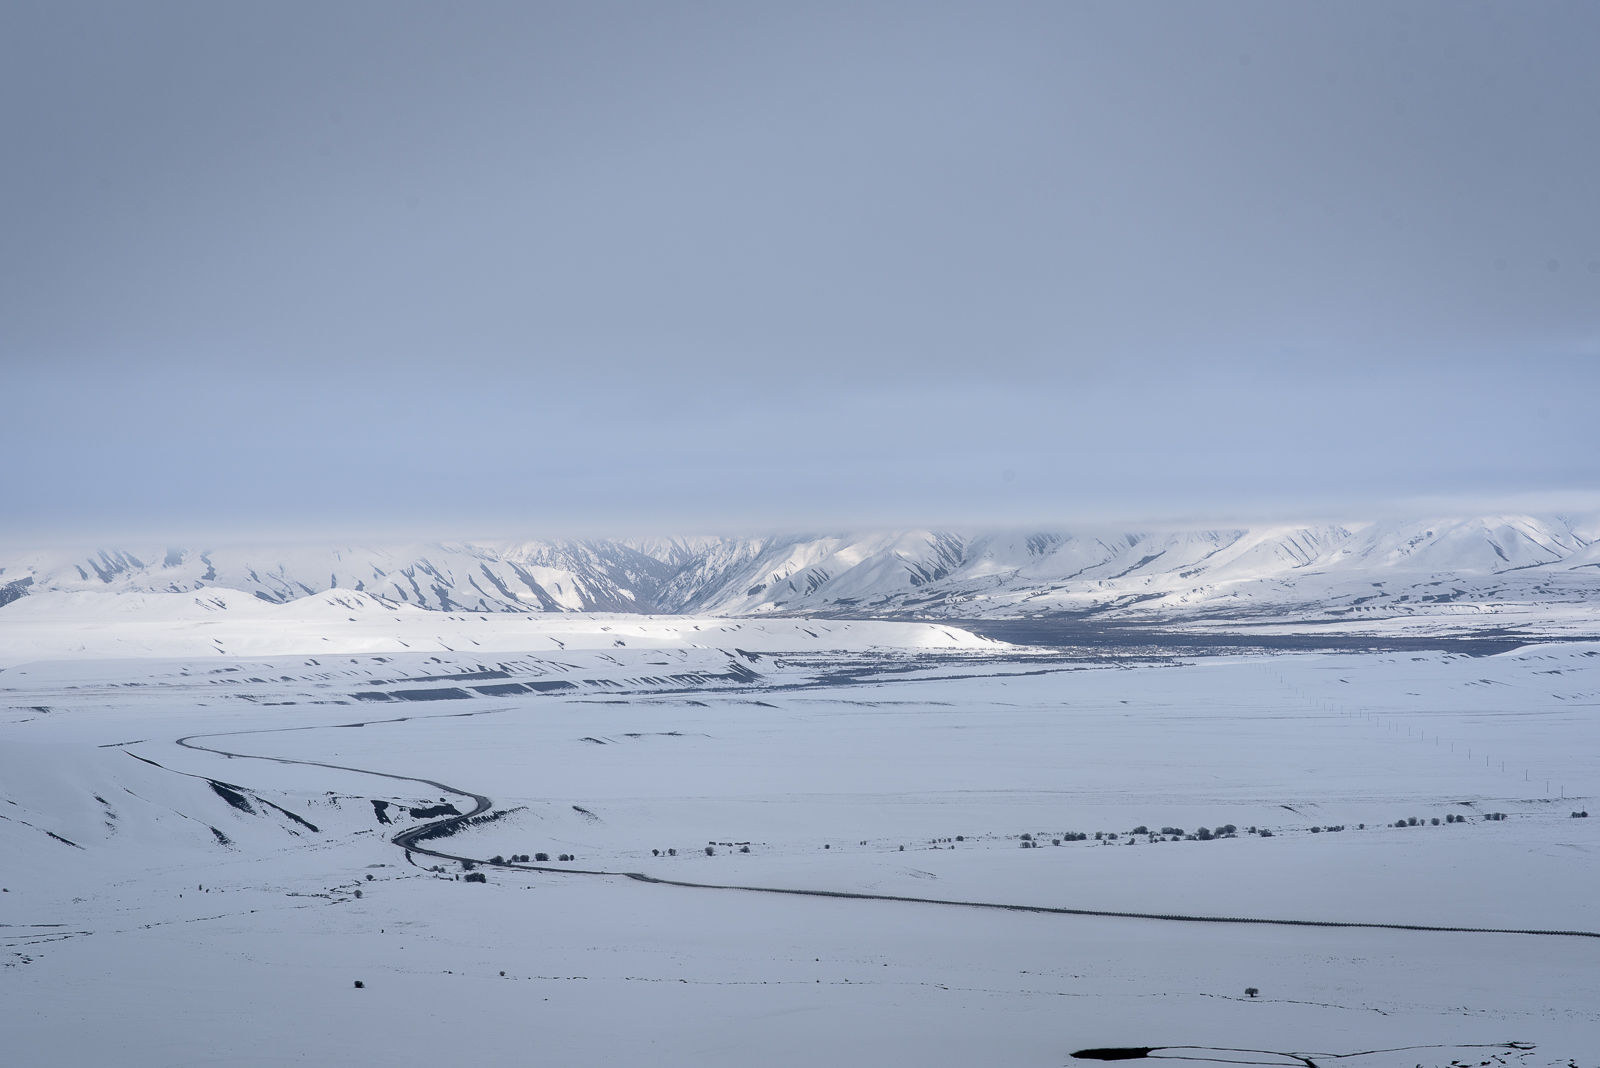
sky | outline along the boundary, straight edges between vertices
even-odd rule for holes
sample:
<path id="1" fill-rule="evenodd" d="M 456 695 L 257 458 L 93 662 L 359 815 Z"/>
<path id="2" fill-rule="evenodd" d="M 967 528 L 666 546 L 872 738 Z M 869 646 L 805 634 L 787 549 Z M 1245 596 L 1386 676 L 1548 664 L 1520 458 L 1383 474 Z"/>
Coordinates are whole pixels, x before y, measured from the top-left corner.
<path id="1" fill-rule="evenodd" d="M 37 540 L 126 536 L 505 536 L 1369 517 L 1449 511 L 1600 511 L 1600 4 L 1572 3 L 430 3 L 375 2 L 0 4 L 0 538 Z"/>

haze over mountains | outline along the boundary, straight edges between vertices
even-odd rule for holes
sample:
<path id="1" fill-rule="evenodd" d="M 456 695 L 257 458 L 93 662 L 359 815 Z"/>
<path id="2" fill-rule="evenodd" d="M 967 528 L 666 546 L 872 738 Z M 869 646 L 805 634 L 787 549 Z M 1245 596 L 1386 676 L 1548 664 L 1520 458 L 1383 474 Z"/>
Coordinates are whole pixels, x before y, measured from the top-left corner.
<path id="1" fill-rule="evenodd" d="M 1421 617 L 1482 626 L 1509 613 L 1591 619 L 1600 600 L 1600 518 L 1504 516 L 1150 533 L 887 531 L 859 534 L 456 543 L 382 547 L 244 546 L 152 549 L 144 546 L 9 554 L 0 570 L 0 605 L 28 596 L 88 592 L 186 593 L 212 587 L 237 589 L 277 604 L 339 588 L 432 610 L 487 612 L 599 612 L 738 615 L 787 614 L 955 618 L 1090 617 L 1107 621 L 1278 620 L 1364 622 Z"/>

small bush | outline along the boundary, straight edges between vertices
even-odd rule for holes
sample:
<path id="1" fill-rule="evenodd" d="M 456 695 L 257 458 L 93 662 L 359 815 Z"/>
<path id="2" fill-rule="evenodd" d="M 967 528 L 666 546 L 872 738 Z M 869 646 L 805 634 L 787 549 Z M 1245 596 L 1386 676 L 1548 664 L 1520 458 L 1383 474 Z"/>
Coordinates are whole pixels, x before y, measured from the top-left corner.
<path id="1" fill-rule="evenodd" d="M 503 865 L 506 863 L 502 855 L 496 855 L 491 859 L 491 863 L 498 865 Z"/>
<path id="2" fill-rule="evenodd" d="M 475 883 L 486 883 L 486 875 L 480 871 L 467 874 L 464 878 L 464 882 Z"/>
<path id="3" fill-rule="evenodd" d="M 1321 833 L 1321 828 L 1314 826 L 1310 829 L 1312 834 Z"/>
<path id="4" fill-rule="evenodd" d="M 1139 835 L 1145 835 L 1149 833 L 1148 829 L 1145 825 L 1141 825 L 1133 829 L 1132 834 Z"/>
<path id="5" fill-rule="evenodd" d="M 964 836 L 959 835 L 954 839 L 958 842 L 964 841 Z"/>
<path id="6" fill-rule="evenodd" d="M 1201 827 L 1196 833 L 1197 840 L 1208 841 L 1213 839 L 1213 835 L 1211 831 L 1205 827 Z"/>
<path id="7" fill-rule="evenodd" d="M 1052 846 L 1060 846 L 1062 843 L 1061 839 L 1057 838 L 1058 839 L 1052 839 Z"/>
<path id="8" fill-rule="evenodd" d="M 364 982 L 357 979 L 354 983 L 354 989 L 364 989 Z"/>
<path id="9" fill-rule="evenodd" d="M 1431 819 L 1431 825 L 1437 826 L 1441 823 L 1440 819 L 1436 817 Z"/>
<path id="10" fill-rule="evenodd" d="M 1261 829 L 1257 834 L 1261 837 L 1273 837 L 1273 832 L 1269 830 L 1265 829 Z"/>
<path id="11" fill-rule="evenodd" d="M 1409 818 L 1406 822 L 1408 826 L 1417 826 L 1418 820 L 1414 818 Z"/>
<path id="12" fill-rule="evenodd" d="M 1570 818 L 1588 818 L 1588 814 L 1586 810 L 1582 811 L 1578 811 L 1572 812 Z"/>
<path id="13" fill-rule="evenodd" d="M 667 852 L 669 856 L 677 856 L 676 848 L 669 848 Z"/>
<path id="14" fill-rule="evenodd" d="M 750 853 L 750 848 L 748 845 L 740 846 L 740 852 L 746 854 Z"/>
<path id="15" fill-rule="evenodd" d="M 715 851 L 714 847 L 708 845 L 704 850 L 706 855 L 710 856 L 714 855 Z"/>

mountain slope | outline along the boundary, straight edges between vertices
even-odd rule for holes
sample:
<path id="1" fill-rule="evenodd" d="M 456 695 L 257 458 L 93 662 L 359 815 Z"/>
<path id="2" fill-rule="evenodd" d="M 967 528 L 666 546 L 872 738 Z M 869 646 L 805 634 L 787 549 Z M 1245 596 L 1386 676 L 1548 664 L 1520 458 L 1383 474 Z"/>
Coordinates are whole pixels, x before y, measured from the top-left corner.
<path id="1" fill-rule="evenodd" d="M 388 547 L 257 546 L 154 550 L 142 547 L 14 555 L 0 567 L 0 605 L 40 592 L 188 592 L 212 587 L 233 588 L 278 604 L 333 589 L 363 592 L 390 602 L 446 612 L 604 612 L 739 615 L 790 614 L 964 618 L 1083 616 L 1132 622 L 1195 619 L 1347 621 L 1414 615 L 1475 618 L 1516 606 L 1564 606 L 1569 615 L 1600 612 L 1600 521 L 1514 515 L 1406 521 L 1150 533 L 890 531 L 744 538 L 718 537 L 434 544 Z"/>
<path id="2" fill-rule="evenodd" d="M 242 546 L 206 549 L 115 548 L 86 553 L 34 553 L 8 562 L 0 571 L 0 589 L 13 588 L 15 596 L 37 591 L 187 592 L 209 587 L 236 588 L 277 604 L 333 589 L 353 590 L 428 609 L 449 611 L 520 612 L 579 611 L 653 612 L 656 588 L 676 571 L 673 566 L 615 541 L 531 542 L 515 543 L 437 544 L 391 547 Z"/>

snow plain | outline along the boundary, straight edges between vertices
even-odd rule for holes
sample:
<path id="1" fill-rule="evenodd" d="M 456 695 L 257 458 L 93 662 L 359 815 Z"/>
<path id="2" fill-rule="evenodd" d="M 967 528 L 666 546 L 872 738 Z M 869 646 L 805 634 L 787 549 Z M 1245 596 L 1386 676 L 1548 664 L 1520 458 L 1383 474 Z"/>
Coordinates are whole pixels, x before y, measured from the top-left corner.
<path id="1" fill-rule="evenodd" d="M 1322 1065 L 1600 1065 L 1600 937 L 1208 922 L 1019 911 L 935 902 L 1382 925 L 1600 932 L 1600 820 L 1578 818 L 1600 783 L 1600 643 L 1559 642 L 1492 657 L 1410 653 L 1083 659 L 990 643 L 945 626 L 827 621 L 537 617 L 406 611 L 329 594 L 281 605 L 211 590 L 231 608 L 101 599 L 102 608 L 38 594 L 0 609 L 0 964 L 0 1034 L 9 1064 L 278 1065 L 287 1064 L 1062 1065 L 1083 1047 L 1180 1047 L 1151 1055 L 1179 1061 Z M 395 834 L 474 809 L 491 818 L 415 845 L 454 857 L 574 856 L 571 862 L 479 865 L 486 882 L 466 882 L 462 863 L 396 847 Z M 760 892 L 760 888 L 926 899 L 921 902 Z M 1192 832 L 1230 824 L 1239 835 L 1202 842 Z"/>

